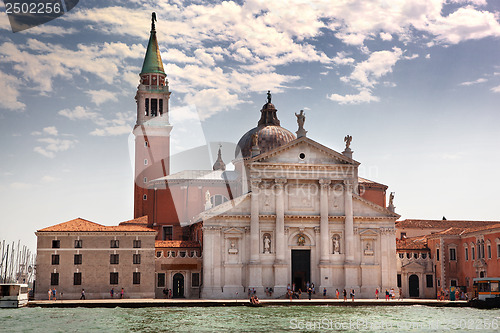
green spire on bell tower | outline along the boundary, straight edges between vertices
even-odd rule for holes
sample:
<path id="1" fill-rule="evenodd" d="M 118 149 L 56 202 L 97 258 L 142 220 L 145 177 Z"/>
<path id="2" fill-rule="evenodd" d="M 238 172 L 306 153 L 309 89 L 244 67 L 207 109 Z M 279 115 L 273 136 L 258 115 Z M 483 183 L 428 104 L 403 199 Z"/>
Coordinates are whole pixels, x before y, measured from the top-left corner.
<path id="1" fill-rule="evenodd" d="M 152 16 L 151 29 L 150 36 L 144 61 L 141 72 L 140 74 L 153 73 L 158 73 L 165 74 L 158 44 L 155 27 L 156 15 L 153 11 Z"/>

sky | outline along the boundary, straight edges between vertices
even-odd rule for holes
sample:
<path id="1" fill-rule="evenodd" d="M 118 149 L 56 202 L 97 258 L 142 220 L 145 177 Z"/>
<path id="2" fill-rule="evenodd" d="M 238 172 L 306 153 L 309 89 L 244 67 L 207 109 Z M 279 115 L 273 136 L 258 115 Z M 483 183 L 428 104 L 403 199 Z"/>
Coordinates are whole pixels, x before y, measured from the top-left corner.
<path id="1" fill-rule="evenodd" d="M 172 153 L 176 154 L 208 143 L 229 142 L 236 143 L 245 132 L 256 126 L 267 90 L 271 91 L 281 125 L 295 133 L 297 127 L 295 113 L 303 109 L 306 114 L 305 128 L 310 138 L 339 152 L 344 149 L 344 135 L 352 135 L 353 158 L 360 162 L 360 176 L 385 184 L 395 195 L 394 203 L 401 218 L 500 220 L 496 190 L 500 187 L 498 167 L 500 160 L 500 2 L 493 0 L 463 0 L 213 1 L 89 1 L 81 1 L 68 13 L 43 25 L 16 33 L 12 33 L 3 4 L 0 14 L 0 226 L 0 240 L 20 241 L 32 248 L 36 247 L 35 230 L 80 217 L 105 225 L 113 225 L 133 218 L 132 128 L 136 117 L 135 95 L 150 28 L 151 11 L 157 14 L 157 35 L 171 92 Z M 223 145 L 223 159 L 228 164 L 233 157 L 232 151 Z"/>

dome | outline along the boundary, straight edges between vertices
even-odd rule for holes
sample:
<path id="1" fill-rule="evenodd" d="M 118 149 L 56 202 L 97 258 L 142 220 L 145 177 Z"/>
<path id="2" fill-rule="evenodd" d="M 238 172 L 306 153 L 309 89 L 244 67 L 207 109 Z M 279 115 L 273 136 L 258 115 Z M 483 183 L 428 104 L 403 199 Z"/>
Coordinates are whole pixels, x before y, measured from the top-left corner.
<path id="1" fill-rule="evenodd" d="M 272 150 L 289 142 L 295 140 L 295 134 L 280 126 L 268 125 L 266 126 L 259 126 L 252 129 L 245 133 L 239 141 L 236 148 L 235 155 L 237 158 L 240 154 L 240 150 L 243 158 L 251 157 L 252 139 L 253 135 L 257 132 L 258 138 L 258 146 L 261 153 Z"/>
<path id="2" fill-rule="evenodd" d="M 276 115 L 277 110 L 271 102 L 271 95 L 268 90 L 268 102 L 261 108 L 261 117 L 258 123 L 258 126 L 245 133 L 238 142 L 235 152 L 235 157 L 238 158 L 241 153 L 241 157 L 246 158 L 250 157 L 254 139 L 253 138 L 256 133 L 257 135 L 257 145 L 260 152 L 261 153 L 274 149 L 296 139 L 295 134 L 280 126 L 280 122 Z"/>

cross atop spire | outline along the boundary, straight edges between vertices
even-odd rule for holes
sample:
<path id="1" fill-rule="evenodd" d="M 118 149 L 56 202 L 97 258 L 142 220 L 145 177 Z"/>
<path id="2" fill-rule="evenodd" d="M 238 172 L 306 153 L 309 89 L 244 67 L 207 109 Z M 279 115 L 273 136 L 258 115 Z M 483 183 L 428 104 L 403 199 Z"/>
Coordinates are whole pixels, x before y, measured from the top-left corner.
<path id="1" fill-rule="evenodd" d="M 155 12 L 153 11 L 151 21 L 151 31 L 146 53 L 143 64 L 142 69 L 140 74 L 153 73 L 158 73 L 165 74 L 158 44 L 155 27 L 155 22 L 157 21 Z"/>

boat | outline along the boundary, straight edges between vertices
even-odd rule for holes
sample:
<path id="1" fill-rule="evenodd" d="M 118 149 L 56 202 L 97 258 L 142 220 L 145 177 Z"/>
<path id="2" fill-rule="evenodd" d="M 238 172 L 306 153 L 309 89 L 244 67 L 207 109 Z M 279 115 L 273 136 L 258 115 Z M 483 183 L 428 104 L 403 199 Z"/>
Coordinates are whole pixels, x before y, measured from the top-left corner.
<path id="1" fill-rule="evenodd" d="M 9 283 L 0 284 L 0 308 L 16 308 L 25 306 L 28 302 L 28 285 L 26 284 Z"/>
<path id="2" fill-rule="evenodd" d="M 485 309 L 500 308 L 500 278 L 473 278 L 473 284 L 474 298 L 468 302 L 471 307 Z"/>

